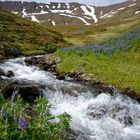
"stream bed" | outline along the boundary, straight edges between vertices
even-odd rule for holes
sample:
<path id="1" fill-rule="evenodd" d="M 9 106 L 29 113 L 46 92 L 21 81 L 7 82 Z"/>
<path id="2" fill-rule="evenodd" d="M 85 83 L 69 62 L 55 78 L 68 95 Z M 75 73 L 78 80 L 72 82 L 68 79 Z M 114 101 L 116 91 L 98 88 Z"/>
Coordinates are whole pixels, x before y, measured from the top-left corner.
<path id="1" fill-rule="evenodd" d="M 37 83 L 41 83 L 45 85 L 43 92 L 44 97 L 48 99 L 51 105 L 51 109 L 50 110 L 52 114 L 57 115 L 65 112 L 71 115 L 72 118 L 70 123 L 75 135 L 70 139 L 81 140 L 140 140 L 140 104 L 126 96 L 121 95 L 118 91 L 114 89 L 114 93 L 111 95 L 107 93 L 102 93 L 100 94 L 96 93 L 96 90 L 89 88 L 85 85 L 78 83 L 67 81 L 60 80 L 56 79 L 56 76 L 49 72 L 41 70 L 34 66 L 27 66 L 25 62 L 25 58 L 18 58 L 16 59 L 9 60 L 0 65 L 0 69 L 6 71 L 10 70 L 14 72 L 14 77 L 11 77 L 11 79 L 21 80 Z"/>

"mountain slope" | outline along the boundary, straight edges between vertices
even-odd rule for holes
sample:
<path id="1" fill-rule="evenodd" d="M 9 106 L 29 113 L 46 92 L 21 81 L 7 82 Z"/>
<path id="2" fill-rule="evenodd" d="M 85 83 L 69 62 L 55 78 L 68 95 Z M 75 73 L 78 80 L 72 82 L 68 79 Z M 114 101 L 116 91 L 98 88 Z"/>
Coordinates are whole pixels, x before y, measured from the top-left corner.
<path id="1" fill-rule="evenodd" d="M 40 54 L 54 51 L 56 48 L 57 47 L 61 47 L 69 45 L 68 43 L 64 41 L 62 36 L 54 31 L 52 31 L 44 27 L 30 21 L 31 20 L 24 19 L 16 15 L 0 9 L 0 55 L 5 56 L 13 56 L 13 55 L 17 56 L 21 54 Z"/>
<path id="2" fill-rule="evenodd" d="M 126 88 L 135 90 L 140 95 L 140 62 L 140 27 L 137 27 L 137 28 L 130 30 L 124 34 L 116 38 L 107 40 L 104 42 L 98 44 L 94 44 L 89 46 L 83 47 L 79 47 L 75 46 L 71 47 L 63 48 L 60 50 L 56 51 L 53 55 L 61 58 L 61 62 L 57 65 L 57 71 L 61 73 L 74 73 L 74 75 L 81 73 L 81 77 L 79 78 L 84 78 L 92 81 L 96 81 L 99 83 L 104 83 L 108 85 L 112 85 L 121 89 L 125 89 Z"/>
<path id="3" fill-rule="evenodd" d="M 108 21 L 112 21 L 112 17 L 117 17 L 117 19 L 125 20 L 131 16 L 139 16 L 140 14 L 140 1 L 138 0 L 128 0 L 128 1 L 121 3 L 113 5 L 103 7 L 99 7 L 93 6 L 77 3 L 60 3 L 56 2 L 46 3 L 26 2 L 14 1 L 6 1 L 0 2 L 0 8 L 8 10 L 25 18 L 30 18 L 31 20 L 36 22 L 54 26 L 59 25 L 80 25 L 78 24 L 85 25 L 89 25 L 94 24 L 100 22 Z"/>

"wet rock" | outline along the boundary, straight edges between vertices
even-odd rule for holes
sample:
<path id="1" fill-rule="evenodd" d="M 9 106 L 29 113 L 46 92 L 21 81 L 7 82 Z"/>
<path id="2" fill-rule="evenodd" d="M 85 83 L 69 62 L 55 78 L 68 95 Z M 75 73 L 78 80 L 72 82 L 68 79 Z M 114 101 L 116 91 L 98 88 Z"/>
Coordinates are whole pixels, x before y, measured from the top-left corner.
<path id="1" fill-rule="evenodd" d="M 5 72 L 1 69 L 0 70 L 0 76 L 5 76 Z"/>
<path id="2" fill-rule="evenodd" d="M 107 109 L 103 107 L 94 107 L 90 106 L 89 108 L 88 106 L 88 110 L 89 110 L 87 114 L 91 119 L 99 119 L 106 115 Z"/>
<path id="3" fill-rule="evenodd" d="M 40 96 L 43 96 L 43 89 L 45 89 L 45 85 L 38 83 L 29 83 L 25 81 L 9 81 L 11 80 L 0 83 L 1 92 L 3 93 L 5 98 L 11 98 L 12 94 L 15 92 L 24 100 L 30 103 L 34 102 L 35 99 Z"/>
<path id="4" fill-rule="evenodd" d="M 37 57 L 33 57 L 31 58 L 26 58 L 25 60 L 26 64 L 31 65 L 36 65 L 38 62 L 38 58 Z"/>
<path id="5" fill-rule="evenodd" d="M 140 98 L 139 96 L 136 100 L 140 103 Z"/>
<path id="6" fill-rule="evenodd" d="M 121 94 L 126 95 L 131 98 L 138 101 L 140 104 L 140 95 L 130 88 L 126 88 L 125 90 L 121 92 Z"/>
<path id="7" fill-rule="evenodd" d="M 60 74 L 56 74 L 57 79 L 60 80 L 65 80 L 65 75 Z"/>
<path id="8" fill-rule="evenodd" d="M 2 56 L 4 56 L 6 58 L 13 58 L 21 56 L 22 54 L 20 49 L 13 47 L 5 47 L 1 50 L 4 50 L 2 52 Z"/>
<path id="9" fill-rule="evenodd" d="M 38 67 L 43 70 L 48 71 L 55 72 L 56 70 L 56 64 L 60 62 L 60 58 L 49 58 L 48 56 L 45 56 L 41 57 L 34 57 L 25 59 L 26 64 L 29 65 L 34 65 Z"/>
<path id="10" fill-rule="evenodd" d="M 1 64 L 4 60 L 4 56 L 0 55 L 0 62 Z"/>
<path id="11" fill-rule="evenodd" d="M 114 93 L 114 88 L 111 86 L 107 85 L 102 81 L 94 79 L 93 75 L 88 75 L 84 74 L 81 70 L 75 72 L 63 73 L 58 73 L 60 72 L 56 71 L 56 67 L 59 62 L 61 62 L 60 58 L 59 57 L 53 58 L 48 57 L 50 56 L 43 56 L 41 57 L 34 57 L 25 59 L 26 64 L 30 65 L 34 65 L 38 67 L 43 70 L 52 72 L 56 75 L 57 79 L 61 80 L 65 80 L 66 78 L 64 77 L 68 77 L 74 81 L 87 83 L 91 83 L 93 88 L 94 88 L 97 93 L 103 93 L 101 92 L 110 93 L 112 96 Z M 119 93 L 121 93 L 128 96 L 133 99 L 137 100 L 140 104 L 140 96 L 133 90 L 129 88 L 127 88 L 127 89 L 121 92 Z"/>
<path id="12" fill-rule="evenodd" d="M 72 78 L 77 81 L 82 81 L 83 79 L 82 74 L 84 73 L 78 72 L 74 72 L 72 73 L 67 73 L 67 76 L 71 78 Z"/>
<path id="13" fill-rule="evenodd" d="M 119 118 L 119 121 L 126 126 L 128 126 L 133 125 L 133 121 L 131 117 L 129 116 L 124 116 L 123 118 Z"/>
<path id="14" fill-rule="evenodd" d="M 63 84 L 61 88 L 62 93 L 71 95 L 76 96 L 81 93 L 89 91 L 88 90 L 86 87 L 82 86 L 72 86 L 72 85 L 68 87 L 69 86 L 66 87 L 65 85 L 63 88 Z"/>
<path id="15" fill-rule="evenodd" d="M 6 74 L 6 76 L 10 78 L 10 77 L 14 77 L 14 72 L 10 70 L 8 70 Z"/>
<path id="16" fill-rule="evenodd" d="M 124 116 L 124 123 L 126 126 L 133 125 L 133 121 L 131 117 L 129 116 Z"/>
<path id="17" fill-rule="evenodd" d="M 22 55 L 20 54 L 22 54 L 20 50 L 16 48 L 12 48 L 11 51 L 13 57 L 18 57 Z"/>

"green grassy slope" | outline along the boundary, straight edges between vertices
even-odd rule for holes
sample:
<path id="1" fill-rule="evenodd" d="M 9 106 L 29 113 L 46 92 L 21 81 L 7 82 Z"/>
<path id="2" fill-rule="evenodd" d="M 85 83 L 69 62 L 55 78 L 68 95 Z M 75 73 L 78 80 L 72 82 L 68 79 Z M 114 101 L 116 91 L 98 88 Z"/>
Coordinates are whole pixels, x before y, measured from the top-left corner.
<path id="1" fill-rule="evenodd" d="M 76 26 L 69 26 L 65 27 L 63 26 L 51 27 L 49 28 L 62 34 L 63 34 L 65 40 L 75 45 L 81 46 L 85 46 L 85 45 L 94 43 L 98 43 L 102 42 L 111 38 L 113 38 L 117 37 L 121 35 L 127 31 L 134 28 L 134 27 L 138 27 L 140 24 L 140 19 L 139 21 L 140 16 L 133 16 L 126 20 L 117 21 L 114 19 L 102 22 L 95 25 L 86 26 L 82 25 Z"/>
<path id="2" fill-rule="evenodd" d="M 63 39 L 62 35 L 58 34 L 58 33 L 38 24 L 30 21 L 31 20 L 25 19 L 24 19 L 16 15 L 0 9 L 0 55 L 8 57 L 9 56 L 15 56 L 19 55 L 19 51 L 22 54 L 28 55 L 33 54 L 41 54 L 48 53 L 53 51 L 58 47 L 62 47 L 70 45 L 70 44 L 63 40 Z"/>
<path id="3" fill-rule="evenodd" d="M 115 86 L 121 89 L 124 89 L 129 87 L 133 89 L 137 92 L 140 93 L 140 28 L 135 28 L 135 29 L 128 32 L 121 36 L 114 39 L 111 39 L 100 44 L 93 45 L 89 47 L 71 47 L 64 49 L 55 52 L 54 56 L 58 56 L 62 59 L 61 63 L 58 64 L 57 69 L 60 73 L 66 73 L 79 71 L 82 72 L 88 76 L 90 76 L 94 78 L 94 79 L 98 81 L 99 80 L 103 83 L 110 84 Z"/>

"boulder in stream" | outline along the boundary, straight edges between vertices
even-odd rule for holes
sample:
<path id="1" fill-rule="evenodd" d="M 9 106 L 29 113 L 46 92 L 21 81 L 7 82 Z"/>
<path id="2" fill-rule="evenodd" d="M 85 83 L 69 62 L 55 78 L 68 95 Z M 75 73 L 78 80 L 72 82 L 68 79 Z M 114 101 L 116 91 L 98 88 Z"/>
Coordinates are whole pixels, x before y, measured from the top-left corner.
<path id="1" fill-rule="evenodd" d="M 22 99 L 30 103 L 34 102 L 35 99 L 40 96 L 43 96 L 43 89 L 46 87 L 42 84 L 38 83 L 31 83 L 24 81 L 20 81 L 4 80 L 6 81 L 1 80 L 0 85 L 0 89 L 3 94 L 5 98 L 11 98 L 13 94 L 19 95 Z"/>
<path id="2" fill-rule="evenodd" d="M 0 69 L 0 76 L 5 76 L 5 74 L 4 70 Z"/>
<path id="3" fill-rule="evenodd" d="M 14 72 L 10 70 L 8 70 L 5 76 L 6 76 L 10 78 L 10 77 L 14 77 Z"/>

